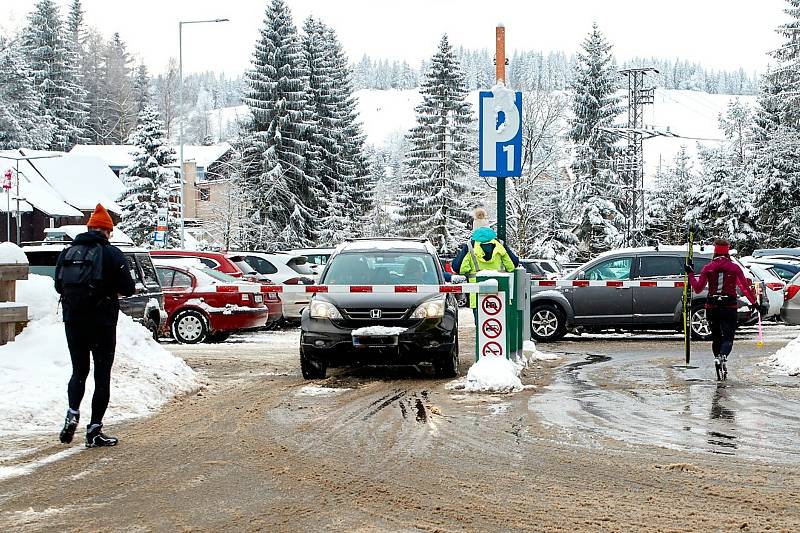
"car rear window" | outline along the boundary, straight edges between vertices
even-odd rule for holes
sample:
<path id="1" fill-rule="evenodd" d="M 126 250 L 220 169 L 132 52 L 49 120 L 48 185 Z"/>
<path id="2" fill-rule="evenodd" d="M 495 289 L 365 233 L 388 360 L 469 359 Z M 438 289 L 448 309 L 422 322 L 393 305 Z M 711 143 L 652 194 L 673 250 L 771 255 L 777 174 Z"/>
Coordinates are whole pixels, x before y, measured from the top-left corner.
<path id="1" fill-rule="evenodd" d="M 268 275 L 277 273 L 277 268 L 269 261 L 261 257 L 255 256 L 247 256 L 243 258 L 238 258 L 233 262 L 246 273 L 250 271 L 254 271 L 263 275 Z"/>
<path id="2" fill-rule="evenodd" d="M 261 273 L 248 263 L 245 257 L 239 256 L 229 256 L 228 259 L 245 275 L 255 275 Z"/>
<path id="3" fill-rule="evenodd" d="M 314 273 L 308 264 L 305 257 L 300 258 L 293 258 L 288 261 L 286 265 L 299 274 L 304 275 L 313 275 Z"/>
<path id="4" fill-rule="evenodd" d="M 670 277 L 679 276 L 684 273 L 684 258 L 673 256 L 665 256 L 646 256 L 640 258 L 639 277 L 644 278 Z"/>
<path id="5" fill-rule="evenodd" d="M 342 253 L 332 258 L 328 266 L 323 283 L 327 284 L 356 285 L 397 285 L 428 284 L 435 285 L 439 283 L 438 272 L 434 257 L 427 254 L 408 252 L 391 252 L 382 251 L 376 252 Z"/>
<path id="6" fill-rule="evenodd" d="M 162 287 L 171 287 L 173 279 L 174 274 L 174 270 L 169 268 L 157 267 L 156 269 L 159 280 Z"/>

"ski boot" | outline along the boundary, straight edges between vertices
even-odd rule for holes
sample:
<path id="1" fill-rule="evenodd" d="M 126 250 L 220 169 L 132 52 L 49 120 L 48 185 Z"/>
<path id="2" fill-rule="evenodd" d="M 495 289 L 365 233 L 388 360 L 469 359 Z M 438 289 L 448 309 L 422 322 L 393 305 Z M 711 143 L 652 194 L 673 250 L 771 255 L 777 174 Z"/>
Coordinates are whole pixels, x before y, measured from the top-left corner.
<path id="1" fill-rule="evenodd" d="M 79 412 L 68 409 L 65 420 L 63 429 L 61 431 L 59 436 L 60 442 L 66 444 L 71 443 L 80 418 Z"/>
<path id="2" fill-rule="evenodd" d="M 86 448 L 99 447 L 106 447 L 118 445 L 118 440 L 116 437 L 108 436 L 101 432 L 102 424 L 93 424 L 87 427 L 86 440 Z"/>
<path id="3" fill-rule="evenodd" d="M 722 376 L 722 364 L 721 360 L 718 355 L 714 360 L 715 369 L 716 373 L 717 381 L 721 381 L 723 379 Z"/>

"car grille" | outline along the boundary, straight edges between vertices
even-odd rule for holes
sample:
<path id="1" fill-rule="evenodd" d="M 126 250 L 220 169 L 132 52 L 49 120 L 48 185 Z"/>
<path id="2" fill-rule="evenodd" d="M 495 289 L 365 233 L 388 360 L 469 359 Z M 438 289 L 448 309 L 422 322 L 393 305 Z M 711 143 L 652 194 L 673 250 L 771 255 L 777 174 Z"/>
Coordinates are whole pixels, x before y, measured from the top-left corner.
<path id="1" fill-rule="evenodd" d="M 390 326 L 398 326 L 407 324 L 410 320 L 404 320 L 405 315 L 409 312 L 407 308 L 380 308 L 381 314 L 381 318 L 377 319 L 371 317 L 370 313 L 374 308 L 345 308 L 341 309 L 344 322 L 349 325 L 359 327 L 368 323 Z"/>

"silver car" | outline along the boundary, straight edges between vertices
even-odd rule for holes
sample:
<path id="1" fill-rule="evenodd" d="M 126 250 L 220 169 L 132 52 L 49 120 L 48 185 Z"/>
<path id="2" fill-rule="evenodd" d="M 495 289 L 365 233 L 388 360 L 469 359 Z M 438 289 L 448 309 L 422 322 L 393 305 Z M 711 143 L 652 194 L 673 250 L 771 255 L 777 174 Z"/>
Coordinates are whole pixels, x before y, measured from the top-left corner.
<path id="1" fill-rule="evenodd" d="M 785 289 L 785 301 L 781 313 L 781 317 L 784 322 L 789 325 L 800 325 L 800 274 L 797 274 L 788 284 Z"/>
<path id="2" fill-rule="evenodd" d="M 636 330 L 667 330 L 682 331 L 682 307 L 683 289 L 679 287 L 647 287 L 604 286 L 551 288 L 533 286 L 531 301 L 531 328 L 533 337 L 540 341 L 557 340 L 569 331 Z M 683 281 L 686 248 L 674 246 L 655 248 L 651 247 L 627 249 L 609 252 L 578 268 L 563 279 L 570 280 L 627 281 Z M 710 340 L 710 331 L 704 306 L 707 292 L 693 295 L 691 318 L 693 339 Z M 694 268 L 698 273 L 712 258 L 712 249 L 697 247 L 694 253 Z M 746 299 L 739 297 L 739 323 L 749 323 L 757 318 Z M 754 277 L 746 267 L 742 267 L 746 277 L 752 281 Z"/>

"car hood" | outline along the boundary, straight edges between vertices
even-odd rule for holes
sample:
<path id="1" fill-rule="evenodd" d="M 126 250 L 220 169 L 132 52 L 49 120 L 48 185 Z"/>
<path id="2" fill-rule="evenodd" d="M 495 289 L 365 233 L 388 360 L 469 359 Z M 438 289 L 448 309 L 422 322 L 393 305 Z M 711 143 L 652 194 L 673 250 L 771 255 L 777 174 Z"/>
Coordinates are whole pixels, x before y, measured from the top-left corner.
<path id="1" fill-rule="evenodd" d="M 408 308 L 415 307 L 425 301 L 437 296 L 433 294 L 397 293 L 380 294 L 382 293 L 316 293 L 313 298 L 331 303 L 336 306 L 342 308 Z"/>

